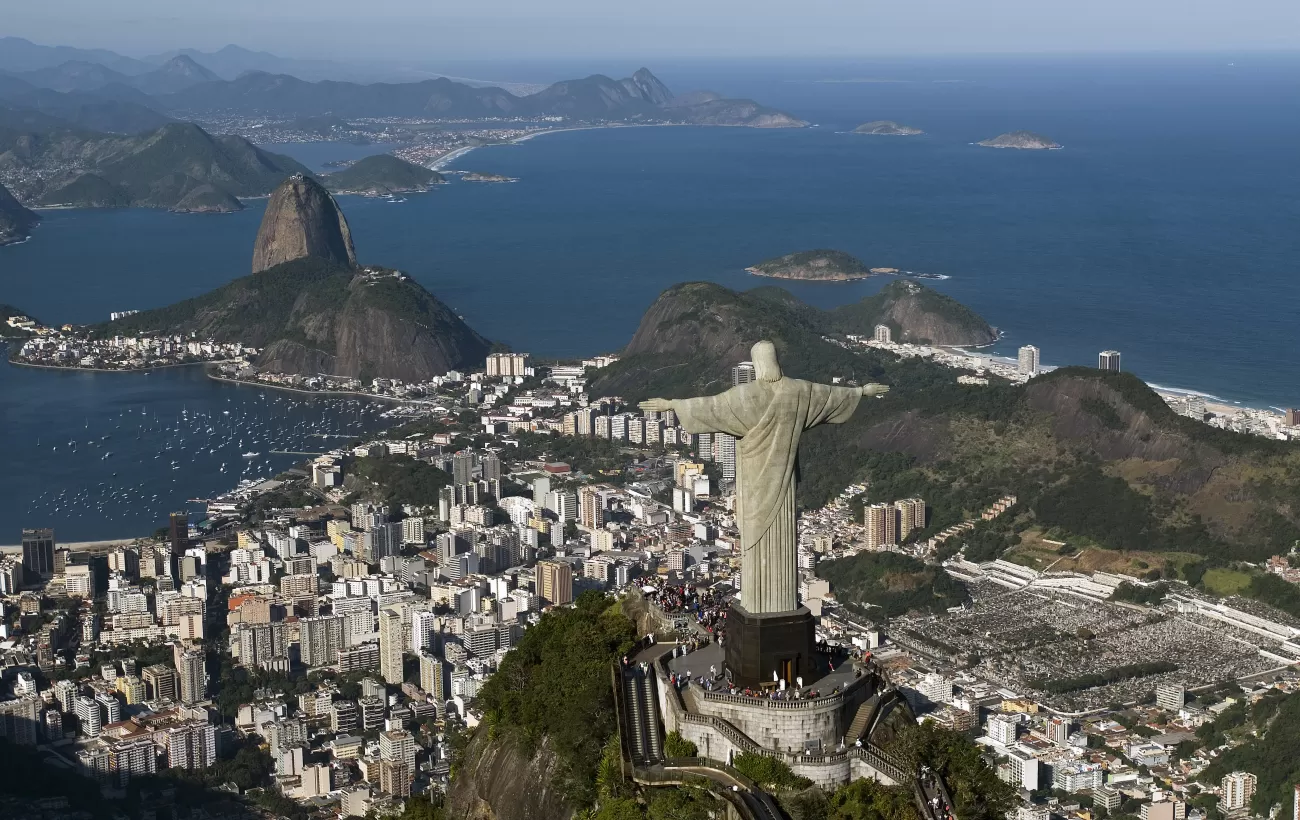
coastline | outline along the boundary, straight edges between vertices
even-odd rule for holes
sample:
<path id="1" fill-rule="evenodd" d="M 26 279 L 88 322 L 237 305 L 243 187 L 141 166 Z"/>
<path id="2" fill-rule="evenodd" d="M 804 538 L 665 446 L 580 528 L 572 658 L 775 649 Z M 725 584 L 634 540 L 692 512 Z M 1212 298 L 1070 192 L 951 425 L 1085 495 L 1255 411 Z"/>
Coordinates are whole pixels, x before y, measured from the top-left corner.
<path id="1" fill-rule="evenodd" d="M 572 132 L 595 130 L 608 130 L 630 128 L 679 128 L 688 127 L 711 128 L 755 128 L 755 130 L 782 130 L 743 125 L 710 125 L 690 123 L 611 123 L 609 124 L 564 127 L 558 128 L 542 129 L 504 141 L 464 147 L 456 149 L 437 158 L 427 166 L 430 170 L 439 171 L 445 169 L 447 164 L 479 148 L 519 144 L 545 135 Z"/>
<path id="2" fill-rule="evenodd" d="M 756 267 L 746 267 L 745 271 L 755 276 L 785 281 L 816 283 L 833 283 L 858 281 L 896 274 L 877 274 L 869 273 L 853 276 L 829 278 L 808 278 L 789 276 L 763 272 Z"/>
<path id="3" fill-rule="evenodd" d="M 153 371 L 173 368 L 225 363 L 235 360 L 205 360 L 201 361 L 176 363 L 139 368 L 126 369 L 114 368 L 97 368 L 80 366 L 39 364 L 11 358 L 6 360 L 12 365 L 37 369 L 65 371 L 128 374 L 146 374 Z"/>
<path id="4" fill-rule="evenodd" d="M 263 382 L 228 378 L 208 371 L 207 377 L 215 381 L 236 385 L 278 390 L 314 396 L 348 396 L 386 401 L 399 404 L 415 403 L 421 400 L 408 399 L 356 391 L 336 390 L 308 390 L 289 386 Z"/>
<path id="5" fill-rule="evenodd" d="M 1196 389 L 1163 385 L 1147 381 L 1135 373 L 1150 389 L 1163 397 L 1185 398 L 1191 396 L 1200 397 L 1206 399 L 1206 409 L 1220 415 L 1234 413 L 1244 410 L 1253 410 L 1281 415 L 1278 404 L 1259 404 L 1230 398 Z M 1014 365 L 1018 362 L 1015 357 L 978 352 L 983 346 L 964 346 L 949 348 L 969 356 L 981 356 L 1009 365 Z M 1047 372 L 1062 367 L 1079 365 L 1056 365 L 1040 363 L 1040 371 Z"/>

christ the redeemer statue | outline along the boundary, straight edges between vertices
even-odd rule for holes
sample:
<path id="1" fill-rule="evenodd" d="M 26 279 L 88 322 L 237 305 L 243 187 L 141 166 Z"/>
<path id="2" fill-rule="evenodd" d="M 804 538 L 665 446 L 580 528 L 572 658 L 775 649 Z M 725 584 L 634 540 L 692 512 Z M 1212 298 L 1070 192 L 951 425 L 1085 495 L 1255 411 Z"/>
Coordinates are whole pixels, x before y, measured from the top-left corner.
<path id="1" fill-rule="evenodd" d="M 639 405 L 646 412 L 674 411 L 683 429 L 691 433 L 725 433 L 738 437 L 736 452 L 737 512 L 742 542 L 741 605 L 751 614 L 784 613 L 798 609 L 795 510 L 795 467 L 798 444 L 804 430 L 823 423 L 843 423 L 852 416 L 862 396 L 883 394 L 889 387 L 873 383 L 862 387 L 833 386 L 784 377 L 777 362 L 775 346 L 769 341 L 760 341 L 751 350 L 757 379 L 714 396 L 672 400 L 654 398 Z"/>

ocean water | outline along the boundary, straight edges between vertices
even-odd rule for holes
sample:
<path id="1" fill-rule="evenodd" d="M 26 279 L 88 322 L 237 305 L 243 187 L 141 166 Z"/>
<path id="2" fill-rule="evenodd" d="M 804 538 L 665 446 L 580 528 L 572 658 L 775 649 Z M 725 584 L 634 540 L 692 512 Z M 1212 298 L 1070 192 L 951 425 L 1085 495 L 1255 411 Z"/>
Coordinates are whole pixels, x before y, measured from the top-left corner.
<path id="1" fill-rule="evenodd" d="M 389 424 L 379 414 L 392 405 L 360 399 L 318 397 L 225 384 L 208 379 L 199 367 L 170 368 L 143 375 L 44 370 L 11 366 L 0 364 L 0 423 L 3 427 L 4 469 L 0 474 L 0 544 L 17 544 L 22 526 L 53 526 L 60 542 L 91 541 L 147 535 L 166 523 L 169 511 L 189 510 L 194 522 L 204 517 L 205 504 L 190 502 L 230 490 L 242 479 L 270 477 L 348 438 Z"/>
<path id="2" fill-rule="evenodd" d="M 519 176 L 513 184 L 452 183 L 400 203 L 342 197 L 361 260 L 405 269 L 489 337 L 540 355 L 576 356 L 616 350 L 630 338 L 643 311 L 664 288 L 684 280 L 711 280 L 737 289 L 771 283 L 745 274 L 743 268 L 775 255 L 819 246 L 845 249 L 870 264 L 950 275 L 947 281 L 926 283 L 971 306 L 1006 334 L 996 353 L 1035 343 L 1047 364 L 1093 364 L 1100 349 L 1121 349 L 1125 367 L 1153 383 L 1198 390 L 1253 405 L 1300 406 L 1300 334 L 1293 314 L 1300 299 L 1300 185 L 1300 109 L 1283 103 L 1300 91 L 1300 58 L 1198 57 L 825 63 L 687 63 L 654 68 L 673 89 L 710 88 L 782 108 L 817 124 L 809 129 L 627 128 L 567 132 L 470 152 L 452 167 Z M 49 321 L 100 321 L 111 310 L 154 307 L 206 291 L 246 272 L 263 204 L 253 201 L 245 212 L 220 217 L 141 211 L 52 211 L 30 242 L 0 250 L 0 298 Z M 71 393 L 65 374 L 22 373 L 52 404 L 118 391 L 146 377 L 108 374 Z M 873 294 L 887 279 L 791 286 L 810 303 L 828 307 Z M 1066 147 L 1050 152 L 998 151 L 971 143 L 1020 127 L 1043 133 Z M 925 129 L 919 138 L 866 137 L 845 133 L 860 122 L 888 118 Z M 316 167 L 332 158 L 357 158 L 357 146 L 270 146 Z M 39 415 L 4 426 L 0 447 L 33 436 L 38 425 L 76 423 L 80 409 L 65 420 Z M 14 370 L 0 368 L 0 391 L 9 392 Z M 10 502 L 0 485 L 0 513 L 20 513 Z M 637 67 L 590 66 L 621 77 Z M 550 67 L 557 77 L 576 68 Z"/>

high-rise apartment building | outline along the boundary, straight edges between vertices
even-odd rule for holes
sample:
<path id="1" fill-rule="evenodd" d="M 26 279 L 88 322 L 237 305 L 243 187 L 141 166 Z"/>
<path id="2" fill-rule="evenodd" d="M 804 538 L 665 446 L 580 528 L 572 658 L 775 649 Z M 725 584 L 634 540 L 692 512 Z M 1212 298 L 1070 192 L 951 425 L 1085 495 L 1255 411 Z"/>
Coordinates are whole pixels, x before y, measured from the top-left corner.
<path id="1" fill-rule="evenodd" d="M 55 543 L 53 530 L 48 528 L 40 529 L 22 529 L 22 563 L 25 576 L 29 579 L 48 579 L 55 574 Z"/>
<path id="2" fill-rule="evenodd" d="M 528 354 L 502 352 L 489 354 L 486 361 L 485 374 L 489 377 L 522 377 L 526 375 L 529 359 Z"/>
<path id="3" fill-rule="evenodd" d="M 559 522 L 566 522 L 576 519 L 578 514 L 577 494 L 571 492 L 561 491 L 548 492 L 546 505 L 548 509 L 554 512 Z"/>
<path id="4" fill-rule="evenodd" d="M 1108 371 L 1119 372 L 1121 369 L 1121 352 L 1113 350 L 1109 350 L 1100 352 L 1098 365 L 1099 369 Z"/>
<path id="5" fill-rule="evenodd" d="M 17 699 L 0 701 L 0 736 L 17 745 L 36 746 L 38 741 L 38 730 L 42 700 L 34 695 L 25 695 Z"/>
<path id="6" fill-rule="evenodd" d="M 1156 693 L 1156 703 L 1159 708 L 1175 712 L 1183 708 L 1186 702 L 1185 688 L 1182 684 L 1170 683 L 1157 686 Z"/>
<path id="7" fill-rule="evenodd" d="M 736 437 L 726 433 L 714 433 L 712 439 L 712 460 L 720 465 L 723 482 L 734 482 L 736 478 Z"/>
<path id="8" fill-rule="evenodd" d="M 541 598 L 549 604 L 556 605 L 568 604 L 573 601 L 572 576 L 572 570 L 569 564 L 561 561 L 539 561 L 536 565 L 537 592 Z"/>
<path id="9" fill-rule="evenodd" d="M 64 572 L 65 584 L 65 590 L 69 597 L 93 598 L 95 591 L 95 574 L 91 564 L 73 564 L 65 566 Z"/>
<path id="10" fill-rule="evenodd" d="M 1240 812 L 1249 808 L 1251 800 L 1257 788 L 1258 780 L 1256 775 L 1246 772 L 1237 771 L 1229 774 L 1222 778 L 1219 808 L 1225 814 Z"/>
<path id="11" fill-rule="evenodd" d="M 892 343 L 892 333 L 891 328 L 887 325 L 879 324 L 874 327 L 873 338 L 875 342 L 886 344 Z"/>
<path id="12" fill-rule="evenodd" d="M 101 732 L 102 722 L 102 715 L 100 704 L 92 697 L 85 695 L 81 695 L 76 698 L 75 705 L 75 712 L 80 723 L 81 734 L 88 737 L 98 737 Z"/>
<path id="13" fill-rule="evenodd" d="M 200 769 L 210 767 L 216 760 L 215 726 L 204 723 L 192 722 L 170 728 L 166 731 L 165 738 L 169 768 Z"/>
<path id="14" fill-rule="evenodd" d="M 421 689 L 428 695 L 438 701 L 443 701 L 447 699 L 446 673 L 443 661 L 428 650 L 420 652 L 420 665 Z"/>
<path id="15" fill-rule="evenodd" d="M 405 645 L 402 617 L 401 613 L 393 609 L 382 609 L 379 613 L 379 639 L 380 673 L 386 683 L 399 686 L 404 682 L 403 663 L 403 652 Z"/>
<path id="16" fill-rule="evenodd" d="M 452 458 L 452 469 L 453 483 L 457 485 L 471 484 L 474 480 L 475 455 L 472 450 L 462 450 L 455 453 Z"/>
<path id="17" fill-rule="evenodd" d="M 604 501 L 599 489 L 591 486 L 584 486 L 578 491 L 578 522 L 580 527 L 589 531 L 597 529 L 604 524 Z"/>
<path id="18" fill-rule="evenodd" d="M 383 726 L 385 701 L 381 696 L 373 695 L 363 697 L 358 700 L 358 706 L 359 726 L 364 733 Z"/>
<path id="19" fill-rule="evenodd" d="M 732 382 L 733 386 L 750 383 L 756 380 L 756 368 L 752 361 L 744 361 L 732 368 Z"/>
<path id="20" fill-rule="evenodd" d="M 1040 352 L 1036 346 L 1030 345 L 1019 347 L 1018 364 L 1018 369 L 1020 373 L 1032 376 L 1039 374 L 1040 360 L 1039 362 Z"/>
<path id="21" fill-rule="evenodd" d="M 151 699 L 176 701 L 178 696 L 178 683 L 176 671 L 164 664 L 156 664 L 144 668 L 141 676 L 146 688 L 146 698 Z"/>
<path id="22" fill-rule="evenodd" d="M 178 642 L 173 647 L 178 683 L 178 692 L 181 702 L 188 705 L 203 701 L 206 697 L 207 683 L 204 652 L 194 649 L 188 649 Z"/>
<path id="23" fill-rule="evenodd" d="M 282 622 L 266 623 L 240 623 L 235 624 L 231 633 L 237 650 L 235 656 L 243 665 L 266 669 L 272 668 L 288 657 L 288 646 L 286 624 Z M 178 675 L 185 676 L 177 663 Z"/>
<path id="24" fill-rule="evenodd" d="M 894 506 L 898 509 L 898 529 L 897 536 L 900 542 L 912 532 L 919 529 L 924 529 L 926 525 L 926 506 L 924 500 L 917 498 L 899 500 Z"/>
<path id="25" fill-rule="evenodd" d="M 898 544 L 898 525 L 899 509 L 893 504 L 874 504 L 864 508 L 864 524 L 866 545 L 868 549 L 876 549 L 886 546 Z"/>
<path id="26" fill-rule="evenodd" d="M 299 619 L 300 657 L 303 664 L 310 667 L 333 665 L 337 662 L 338 650 L 344 647 L 344 618 L 341 614 L 328 616 L 310 617 Z"/>
<path id="27" fill-rule="evenodd" d="M 356 701 L 346 700 L 341 700 L 333 702 L 331 711 L 330 722 L 331 730 L 337 734 L 351 734 L 357 731 L 359 727 L 359 709 Z"/>
<path id="28" fill-rule="evenodd" d="M 104 692 L 100 692 L 95 695 L 94 699 L 99 705 L 101 712 L 101 725 L 107 725 L 120 722 L 122 718 L 121 711 L 121 701 L 113 694 Z"/>

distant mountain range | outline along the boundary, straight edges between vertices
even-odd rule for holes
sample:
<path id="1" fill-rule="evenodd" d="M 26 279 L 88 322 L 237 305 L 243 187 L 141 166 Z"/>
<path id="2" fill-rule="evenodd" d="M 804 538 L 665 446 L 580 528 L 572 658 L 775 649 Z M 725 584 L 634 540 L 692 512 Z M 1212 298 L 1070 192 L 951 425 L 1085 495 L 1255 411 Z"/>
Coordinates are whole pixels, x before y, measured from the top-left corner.
<path id="1" fill-rule="evenodd" d="M 388 117 L 465 119 L 562 117 L 571 122 L 680 123 L 771 128 L 806 126 L 799 119 L 747 99 L 728 99 L 707 90 L 676 95 L 645 67 L 620 80 L 599 74 L 558 82 L 524 95 L 500 87 L 438 78 L 416 82 L 364 84 L 334 80 L 307 81 L 295 75 L 265 71 L 303 65 L 321 71 L 326 63 L 303 63 L 232 46 L 208 53 L 188 49 L 138 60 L 106 51 L 37 45 L 17 37 L 0 38 L 0 179 L 24 206 L 159 207 L 188 212 L 217 212 L 241 209 L 240 197 L 266 195 L 288 175 L 308 172 L 294 160 L 263 151 L 240 137 L 211 135 L 186 120 L 213 113 L 290 118 L 317 124 L 344 122 L 343 118 Z M 340 173 L 325 183 L 334 190 L 378 193 L 421 189 L 439 178 L 390 161 Z M 27 228 L 14 220 L 10 239 L 25 236 Z"/>
<path id="2" fill-rule="evenodd" d="M 807 123 L 751 100 L 728 99 L 709 91 L 694 91 L 677 97 L 645 67 L 621 81 L 599 74 L 562 81 L 529 93 L 475 81 L 455 80 L 443 77 L 412 82 L 359 83 L 334 79 L 351 73 L 328 61 L 299 61 L 229 45 L 215 53 L 184 49 L 138 60 L 106 51 L 44 46 L 13 37 L 0 39 L 0 103 L 43 112 L 79 127 L 128 133 L 157 128 L 165 117 L 213 112 L 294 117 L 431 117 L 462 118 L 562 116 L 576 120 L 660 121 L 763 127 L 798 127 Z M 80 111 L 90 104 L 106 108 L 92 117 Z M 58 99 L 50 94 L 90 95 Z M 140 109 L 153 110 L 153 122 Z"/>
<path id="3" fill-rule="evenodd" d="M 801 127 L 807 123 L 749 100 L 726 99 L 714 94 L 691 95 L 684 103 L 675 104 L 675 95 L 647 69 L 642 68 L 630 77 L 616 80 L 601 74 L 555 83 L 536 93 L 519 97 L 499 87 L 475 87 L 443 78 L 413 83 L 367 85 L 334 81 L 308 82 L 289 75 L 252 72 L 233 80 L 201 83 L 155 98 L 164 111 L 191 113 L 217 111 L 250 115 L 368 117 L 426 117 L 459 118 L 560 116 L 581 121 L 671 121 L 703 124 L 766 127 Z"/>

